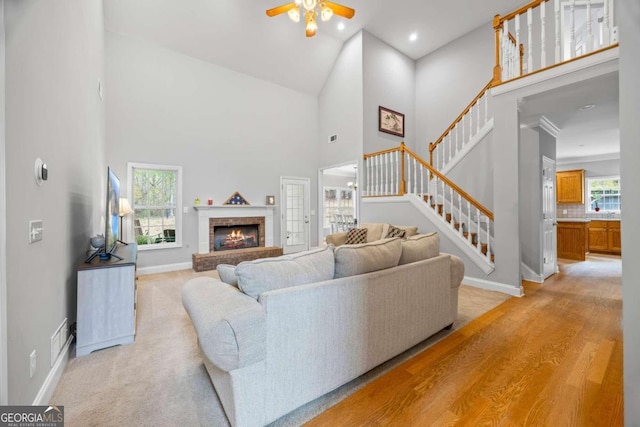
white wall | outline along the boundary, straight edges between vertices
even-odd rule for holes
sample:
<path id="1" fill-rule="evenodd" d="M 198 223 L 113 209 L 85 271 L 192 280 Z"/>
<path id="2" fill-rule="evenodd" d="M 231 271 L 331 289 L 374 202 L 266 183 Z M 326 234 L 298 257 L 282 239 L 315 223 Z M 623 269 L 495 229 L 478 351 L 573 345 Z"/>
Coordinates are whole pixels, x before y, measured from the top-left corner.
<path id="1" fill-rule="evenodd" d="M 611 159 L 609 160 L 600 160 L 579 162 L 565 163 L 558 162 L 557 171 L 562 171 L 580 169 L 585 169 L 585 176 L 589 177 L 598 176 L 616 176 L 620 175 L 620 169 L 621 159 Z"/>
<path id="2" fill-rule="evenodd" d="M 428 144 L 437 140 L 453 121 L 492 78 L 495 57 L 494 34 L 491 21 L 486 24 L 420 59 L 416 62 L 416 148 L 419 155 L 428 160 Z"/>
<path id="3" fill-rule="evenodd" d="M 5 138 L 5 48 L 4 0 L 0 0 L 0 231 L 0 405 L 7 405 L 7 324 L 6 311 L 7 307 L 6 298 L 6 189 L 5 169 L 6 171 Z"/>
<path id="4" fill-rule="evenodd" d="M 12 249 L 7 253 L 8 387 L 10 404 L 31 405 L 50 372 L 50 337 L 66 316 L 70 325 L 75 321 L 76 281 L 76 267 L 85 257 L 89 237 L 99 229 L 104 198 L 106 169 L 104 159 L 104 106 L 98 95 L 98 82 L 104 79 L 104 38 L 102 2 L 98 0 L 74 1 L 23 0 L 5 2 L 6 58 L 6 148 L 7 246 Z M 28 220 L 43 219 L 43 241 L 29 245 L 27 241 Z M 39 156 L 49 165 L 49 180 L 39 187 L 34 180 L 34 161 Z M 37 367 L 34 378 L 29 378 L 29 354 L 36 349 Z"/>
<path id="5" fill-rule="evenodd" d="M 127 194 L 126 169 L 127 161 L 183 166 L 183 206 L 192 206 L 196 197 L 204 200 L 212 196 L 217 206 L 238 190 L 252 205 L 264 204 L 266 194 L 279 195 L 279 176 L 307 177 L 311 179 L 311 208 L 317 212 L 318 128 L 318 98 L 242 74 L 136 39 L 107 32 L 107 163 L 115 169 Z M 139 267 L 145 267 L 190 262 L 193 253 L 197 252 L 197 214 L 191 209 L 183 217 L 183 248 L 152 250 L 139 253 Z M 317 243 L 317 214 L 312 220 L 312 245 Z M 275 244 L 279 246 L 280 226 L 276 220 Z"/>
<path id="6" fill-rule="evenodd" d="M 344 44 L 328 77 L 318 97 L 318 110 L 319 132 L 318 136 L 320 167 L 324 168 L 361 159 L 363 152 L 363 85 L 362 32 L 359 32 Z M 328 141 L 329 136 L 338 134 L 338 141 L 329 145 Z"/>
<path id="7" fill-rule="evenodd" d="M 623 266 L 622 281 L 624 348 L 624 376 L 625 426 L 640 426 L 640 386 L 640 330 L 637 326 L 640 322 L 640 287 L 638 281 L 640 274 L 640 250 L 637 243 L 640 239 L 640 228 L 637 223 L 640 216 L 640 188 L 636 185 L 625 186 L 624 206 L 622 213 L 622 262 Z M 637 83 L 637 79 L 640 74 L 640 10 L 640 3 L 636 0 L 621 0 L 617 2 L 620 28 L 620 59 L 619 63 L 620 93 L 621 167 L 621 182 L 636 183 L 640 181 L 640 169 L 637 164 L 640 154 L 640 119 L 640 88 Z"/>
<path id="8" fill-rule="evenodd" d="M 404 141 L 410 149 L 415 149 L 415 132 L 416 126 L 415 103 L 415 61 L 401 53 L 386 43 L 367 32 L 363 30 L 363 54 L 364 74 L 363 81 L 364 85 L 363 100 L 364 128 L 363 132 L 364 140 L 364 154 L 397 147 Z M 400 137 L 379 131 L 378 109 L 380 105 L 405 115 L 405 137 Z"/>

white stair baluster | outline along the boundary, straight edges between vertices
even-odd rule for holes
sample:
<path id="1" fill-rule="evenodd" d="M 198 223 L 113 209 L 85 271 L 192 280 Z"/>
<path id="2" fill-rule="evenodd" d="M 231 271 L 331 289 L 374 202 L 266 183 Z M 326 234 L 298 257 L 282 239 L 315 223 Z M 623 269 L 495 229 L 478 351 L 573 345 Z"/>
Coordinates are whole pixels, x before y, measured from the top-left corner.
<path id="1" fill-rule="evenodd" d="M 560 4 L 561 0 L 554 0 L 555 25 L 555 64 L 562 62 L 561 55 L 561 19 Z"/>
<path id="2" fill-rule="evenodd" d="M 527 35 L 528 33 L 527 42 L 527 49 L 528 53 L 527 58 L 527 73 L 533 72 L 533 52 L 532 45 L 533 47 L 532 39 L 533 41 L 532 32 L 532 27 L 533 21 L 532 14 L 532 10 L 530 7 L 527 11 Z"/>
<path id="3" fill-rule="evenodd" d="M 454 223 L 455 225 L 454 216 L 454 192 L 453 187 L 449 186 L 449 201 L 450 199 L 449 206 L 449 211 L 451 215 L 451 217 L 450 225 L 455 231 Z M 443 210 L 443 214 L 446 219 L 446 205 Z"/>
<path id="4" fill-rule="evenodd" d="M 407 188 L 405 189 L 407 193 L 411 193 L 411 158 L 408 153 L 404 153 L 407 157 L 407 161 L 405 163 L 407 166 Z"/>
<path id="5" fill-rule="evenodd" d="M 509 80 L 511 78 L 510 71 L 510 48 L 511 42 L 509 36 L 509 22 L 504 20 L 503 27 L 503 36 L 504 44 L 505 62 L 504 66 L 505 74 L 505 80 Z"/>
<path id="6" fill-rule="evenodd" d="M 424 197 L 424 167 L 421 163 L 420 165 L 420 196 L 423 197 Z"/>
<path id="7" fill-rule="evenodd" d="M 476 123 L 477 125 L 476 130 L 476 134 L 478 134 L 480 130 L 480 112 L 481 108 L 480 99 L 478 99 L 478 100 L 476 103 Z"/>
<path id="8" fill-rule="evenodd" d="M 519 14 L 515 16 L 515 30 L 516 36 L 515 34 L 516 44 L 517 64 L 516 71 L 516 75 L 520 77 L 520 54 L 519 50 L 520 42 L 520 16 Z"/>
<path id="9" fill-rule="evenodd" d="M 393 190 L 395 194 L 399 194 L 399 187 L 398 180 L 399 170 L 400 166 L 398 160 L 398 151 L 393 152 L 394 164 L 394 171 L 393 186 Z"/>
<path id="10" fill-rule="evenodd" d="M 377 156 L 372 158 L 373 160 L 372 174 L 373 182 L 373 193 L 374 195 L 378 195 L 378 186 L 377 173 L 377 169 L 378 157 Z"/>
<path id="11" fill-rule="evenodd" d="M 570 33 L 570 46 L 569 59 L 574 58 L 576 53 L 575 22 L 575 0 L 570 0 L 570 20 L 569 27 Z"/>
<path id="12" fill-rule="evenodd" d="M 477 220 L 476 224 L 477 228 L 476 235 L 477 250 L 481 253 L 481 225 L 480 227 L 481 221 L 481 213 L 479 209 L 476 209 Z"/>
<path id="13" fill-rule="evenodd" d="M 611 43 L 611 36 L 610 13 L 610 0 L 604 0 L 603 25 L 604 23 L 603 46 L 609 46 Z"/>
<path id="14" fill-rule="evenodd" d="M 486 254 L 488 261 L 492 262 L 491 261 L 491 242 L 490 227 L 491 223 L 488 217 L 487 216 L 486 227 L 486 238 L 487 250 Z"/>
<path id="15" fill-rule="evenodd" d="M 417 161 L 414 157 L 413 160 L 413 161 L 414 183 L 413 194 L 417 194 Z"/>
<path id="16" fill-rule="evenodd" d="M 447 142 L 443 140 L 444 145 L 441 144 L 439 147 L 440 152 L 441 156 L 441 163 L 440 161 L 441 168 L 444 168 L 445 164 L 446 164 L 445 159 L 445 151 L 447 144 L 444 142 Z M 450 142 L 450 132 L 447 136 L 449 139 Z"/>
<path id="17" fill-rule="evenodd" d="M 593 51 L 593 44 L 592 23 L 591 4 L 591 0 L 586 0 L 586 17 L 587 21 L 586 24 L 586 32 L 587 32 L 585 41 L 586 45 L 586 53 Z"/>
<path id="18" fill-rule="evenodd" d="M 468 229 L 467 239 L 468 243 L 472 245 L 471 228 L 472 216 L 471 205 L 472 207 L 471 202 L 467 200 L 467 205 L 468 205 L 467 209 L 468 219 L 467 217 L 468 224 L 467 231 Z"/>
<path id="19" fill-rule="evenodd" d="M 473 116 L 474 110 L 474 105 L 472 105 L 467 115 L 468 117 L 469 115 L 469 130 L 468 137 L 467 141 L 464 142 L 463 147 L 470 141 L 473 135 L 473 128 L 474 130 L 473 124 L 474 114 Z"/>
<path id="20" fill-rule="evenodd" d="M 542 2 L 540 5 L 540 9 L 541 31 L 541 68 L 546 68 L 546 2 Z"/>
<path id="21" fill-rule="evenodd" d="M 364 180 L 364 182 L 363 189 L 364 187 L 363 196 L 368 196 L 370 195 L 369 188 L 369 163 L 368 158 L 363 159 L 364 172 L 364 176 L 363 174 Z"/>
<path id="22" fill-rule="evenodd" d="M 462 207 L 463 209 L 462 201 L 462 197 L 460 193 L 458 193 L 458 222 L 460 223 L 458 231 L 460 236 L 462 236 L 463 232 L 463 216 Z"/>

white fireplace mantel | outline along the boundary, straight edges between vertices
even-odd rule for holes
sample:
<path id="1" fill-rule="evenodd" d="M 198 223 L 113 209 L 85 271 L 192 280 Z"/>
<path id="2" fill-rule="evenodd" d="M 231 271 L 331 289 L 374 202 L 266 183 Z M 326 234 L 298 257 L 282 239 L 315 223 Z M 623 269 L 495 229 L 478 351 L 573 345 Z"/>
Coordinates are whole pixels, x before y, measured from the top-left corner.
<path id="1" fill-rule="evenodd" d="M 198 205 L 193 207 L 198 211 L 198 253 L 203 254 L 209 253 L 209 218 L 219 218 L 232 217 L 234 218 L 252 216 L 263 216 L 265 219 L 265 246 L 274 246 L 274 214 L 276 207 L 275 205 L 223 205 L 219 206 L 207 205 Z"/>

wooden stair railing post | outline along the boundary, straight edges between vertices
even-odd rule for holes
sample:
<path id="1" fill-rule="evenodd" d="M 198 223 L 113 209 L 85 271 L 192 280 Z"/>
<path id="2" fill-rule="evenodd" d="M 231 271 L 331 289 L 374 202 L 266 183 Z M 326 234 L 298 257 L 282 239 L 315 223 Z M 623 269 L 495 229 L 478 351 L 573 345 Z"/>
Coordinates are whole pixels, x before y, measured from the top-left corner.
<path id="1" fill-rule="evenodd" d="M 405 169 L 405 143 L 401 142 L 400 150 L 401 160 L 401 174 L 400 185 L 399 194 L 402 195 L 406 194 L 406 190 Z"/>
<path id="2" fill-rule="evenodd" d="M 501 83 L 501 78 L 502 68 L 500 62 L 500 35 L 502 28 L 502 23 L 499 14 L 496 14 L 493 21 L 493 27 L 495 31 L 495 57 L 496 63 L 493 72 L 493 78 L 492 85 L 497 85 Z"/>

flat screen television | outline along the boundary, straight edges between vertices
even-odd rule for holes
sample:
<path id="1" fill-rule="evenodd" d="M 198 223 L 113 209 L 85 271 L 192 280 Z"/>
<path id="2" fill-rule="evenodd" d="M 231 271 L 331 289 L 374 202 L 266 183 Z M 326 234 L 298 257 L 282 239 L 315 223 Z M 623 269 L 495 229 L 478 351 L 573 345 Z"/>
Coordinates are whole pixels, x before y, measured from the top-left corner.
<path id="1" fill-rule="evenodd" d="M 114 254 L 116 250 L 119 237 L 119 212 L 120 184 L 119 179 L 109 166 L 107 169 L 107 196 L 106 200 L 105 231 L 105 242 L 104 253 L 107 255 Z"/>
<path id="2" fill-rule="evenodd" d="M 119 179 L 110 167 L 107 167 L 106 201 L 104 245 L 96 249 L 84 262 L 90 263 L 97 255 L 102 260 L 109 260 L 112 256 L 119 259 L 123 259 L 115 254 L 119 238 L 119 212 L 120 184 Z"/>

